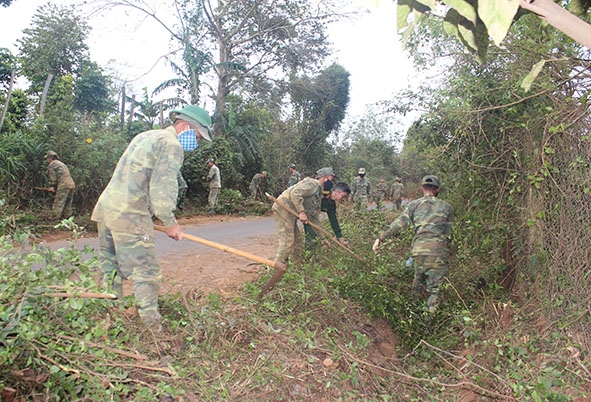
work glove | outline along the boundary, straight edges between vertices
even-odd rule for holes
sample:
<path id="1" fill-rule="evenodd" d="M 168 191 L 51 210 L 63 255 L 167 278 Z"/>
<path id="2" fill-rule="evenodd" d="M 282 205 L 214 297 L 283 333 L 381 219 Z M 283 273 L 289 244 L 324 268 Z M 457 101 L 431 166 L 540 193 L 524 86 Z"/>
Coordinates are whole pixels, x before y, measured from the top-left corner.
<path id="1" fill-rule="evenodd" d="M 343 246 L 348 247 L 349 247 L 349 243 L 348 242 L 345 238 L 341 237 L 342 238 L 338 238 L 338 240 Z"/>
<path id="2" fill-rule="evenodd" d="M 377 250 L 379 247 L 381 243 L 380 239 L 378 238 L 377 238 L 374 243 L 372 247 L 372 250 L 375 252 L 377 252 Z"/>

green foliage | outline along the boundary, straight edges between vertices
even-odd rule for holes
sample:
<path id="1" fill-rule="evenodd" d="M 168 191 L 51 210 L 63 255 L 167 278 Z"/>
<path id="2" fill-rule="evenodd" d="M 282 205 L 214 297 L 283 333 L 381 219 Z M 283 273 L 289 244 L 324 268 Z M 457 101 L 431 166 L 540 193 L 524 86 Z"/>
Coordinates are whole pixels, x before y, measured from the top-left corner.
<path id="1" fill-rule="evenodd" d="M 6 134 L 21 131 L 26 132 L 26 125 L 29 115 L 30 102 L 25 91 L 21 89 L 15 89 L 11 94 L 7 108 L 6 115 L 0 133 Z M 5 105 L 5 98 L 0 95 L 0 100 L 2 100 L 2 104 Z"/>
<path id="2" fill-rule="evenodd" d="M 16 67 L 16 59 L 7 48 L 0 48 L 0 84 L 3 88 L 8 89 Z"/>
<path id="3" fill-rule="evenodd" d="M 113 111 L 117 105 L 109 98 L 110 90 L 111 78 L 105 75 L 101 68 L 95 63 L 90 63 L 83 68 L 81 77 L 75 83 L 74 105 L 77 110 L 94 115 L 98 118 L 101 112 Z"/>
<path id="4" fill-rule="evenodd" d="M 85 42 L 89 31 L 89 26 L 84 18 L 77 14 L 73 7 L 67 7 L 48 4 L 38 8 L 36 13 L 33 17 L 31 27 L 23 30 L 23 37 L 18 40 L 23 73 L 32 82 L 32 92 L 40 92 L 49 73 L 59 77 L 67 75 L 80 76 L 88 60 L 88 47 Z"/>
<path id="5" fill-rule="evenodd" d="M 480 63 L 484 63 L 486 58 L 489 44 L 489 36 L 498 47 L 509 33 L 509 28 L 520 18 L 529 11 L 539 16 L 559 30 L 573 38 L 583 45 L 589 47 L 589 35 L 591 29 L 580 22 L 577 17 L 562 9 L 558 10 L 553 2 L 540 3 L 534 6 L 529 3 L 521 3 L 516 0 L 507 1 L 487 0 L 468 1 L 446 0 L 445 14 L 442 19 L 445 32 L 449 35 L 456 36 L 466 51 L 471 52 Z M 403 43 L 406 44 L 416 25 L 429 18 L 422 18 L 430 13 L 437 14 L 441 12 L 437 8 L 438 3 L 428 0 L 415 1 L 403 0 L 398 3 L 398 31 L 402 31 Z M 581 1 L 574 1 L 566 4 L 578 15 L 588 13 L 589 6 L 588 1 L 583 8 Z M 573 29 L 574 24 L 578 27 Z"/>
<path id="6" fill-rule="evenodd" d="M 222 119 L 225 126 L 225 137 L 230 142 L 235 153 L 235 157 L 241 159 L 243 167 L 239 172 L 247 179 L 253 176 L 258 172 L 263 171 L 263 156 L 261 152 L 259 142 L 261 137 L 267 135 L 268 131 L 267 127 L 270 123 L 270 117 L 268 112 L 253 103 L 246 102 L 238 96 L 231 95 L 227 97 L 226 112 Z"/>
<path id="7" fill-rule="evenodd" d="M 27 135 L 20 132 L 15 132 L 0 136 L 0 186 L 3 190 L 4 196 L 4 201 L 11 204 L 20 205 L 25 202 L 30 198 L 33 191 L 33 187 L 41 185 L 39 174 L 43 162 L 42 158 L 45 147 L 38 139 L 31 135 Z M 28 193 L 23 193 L 21 189 L 30 189 Z"/>
<path id="8" fill-rule="evenodd" d="M 293 103 L 296 107 L 296 117 L 299 127 L 299 136 L 295 151 L 302 159 L 305 166 L 322 166 L 328 152 L 328 144 L 326 140 L 330 134 L 336 132 L 344 119 L 349 100 L 349 73 L 341 66 L 334 64 L 319 73 L 315 78 L 311 79 L 305 76 L 301 78 L 292 80 L 290 87 L 290 92 Z"/>
<path id="9" fill-rule="evenodd" d="M 226 188 L 222 188 L 219 195 L 218 204 L 218 208 L 217 212 L 223 214 L 232 214 L 239 213 L 243 210 L 244 198 L 240 192 L 236 190 Z"/>
<path id="10" fill-rule="evenodd" d="M 206 162 L 209 158 L 213 158 L 220 171 L 222 188 L 228 188 L 235 189 L 240 188 L 240 184 L 243 180 L 240 170 L 242 163 L 240 156 L 233 151 L 229 141 L 226 138 L 214 137 L 212 142 L 202 141 L 197 149 L 193 151 L 185 153 L 185 158 L 181 172 L 188 185 L 187 196 L 201 205 L 205 205 L 209 191 L 208 183 L 206 182 L 206 178 L 209 171 L 209 167 Z"/>

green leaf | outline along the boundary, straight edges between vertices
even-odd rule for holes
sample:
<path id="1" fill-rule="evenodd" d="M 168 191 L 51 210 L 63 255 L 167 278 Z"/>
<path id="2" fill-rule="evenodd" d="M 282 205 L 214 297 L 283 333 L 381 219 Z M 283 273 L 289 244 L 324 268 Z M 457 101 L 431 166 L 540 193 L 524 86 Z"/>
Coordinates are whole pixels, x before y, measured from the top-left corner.
<path id="1" fill-rule="evenodd" d="M 476 52 L 478 48 L 477 42 L 476 41 L 476 37 L 475 28 L 473 24 L 461 17 L 460 18 L 460 22 L 458 25 L 458 31 L 461 39 L 465 46 L 469 47 L 471 52 Z"/>
<path id="2" fill-rule="evenodd" d="M 546 60 L 541 60 L 535 64 L 527 75 L 523 80 L 521 86 L 525 91 L 526 92 L 528 92 L 531 88 L 531 86 L 539 74 L 542 70 L 545 64 Z"/>
<path id="3" fill-rule="evenodd" d="M 473 5 L 463 0 L 445 0 L 444 3 L 454 9 L 463 17 L 470 21 L 475 25 L 477 21 L 477 12 Z"/>
<path id="4" fill-rule="evenodd" d="M 480 0 L 478 3 L 478 15 L 488 29 L 488 33 L 498 47 L 506 35 L 519 8 L 519 0 Z"/>
<path id="5" fill-rule="evenodd" d="M 408 22 L 407 20 L 409 15 L 412 10 L 411 1 L 409 0 L 402 0 L 398 2 L 397 11 L 397 32 L 401 32 L 404 28 L 408 26 Z"/>
<path id="6" fill-rule="evenodd" d="M 424 6 L 431 10 L 435 9 L 437 5 L 439 2 L 435 0 L 416 0 L 416 3 L 419 3 Z M 420 7 L 416 7 L 414 8 L 418 8 Z"/>
<path id="7" fill-rule="evenodd" d="M 457 27 L 459 19 L 459 15 L 457 11 L 452 8 L 447 13 L 444 18 L 443 25 L 444 29 L 447 34 L 459 37 L 458 29 Z"/>
<path id="8" fill-rule="evenodd" d="M 422 14 L 417 14 L 415 13 L 417 16 L 407 27 L 402 34 L 402 48 L 406 47 L 406 44 L 410 36 L 414 30 L 415 25 L 419 22 L 422 17 Z"/>

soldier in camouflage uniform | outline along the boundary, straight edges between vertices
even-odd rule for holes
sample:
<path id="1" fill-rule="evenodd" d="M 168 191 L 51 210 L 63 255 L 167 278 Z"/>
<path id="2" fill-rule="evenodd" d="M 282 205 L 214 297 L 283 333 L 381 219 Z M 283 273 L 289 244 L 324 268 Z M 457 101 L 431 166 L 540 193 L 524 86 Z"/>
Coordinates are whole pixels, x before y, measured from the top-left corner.
<path id="1" fill-rule="evenodd" d="M 399 210 L 401 206 L 402 199 L 404 195 L 405 189 L 400 177 L 396 177 L 391 189 L 392 200 L 397 211 L 398 210 Z"/>
<path id="2" fill-rule="evenodd" d="M 358 209 L 366 209 L 368 201 L 371 196 L 371 185 L 369 179 L 365 178 L 366 172 L 365 168 L 360 168 L 358 171 L 358 176 L 354 178 L 353 184 L 351 188 L 353 199 Z"/>
<path id="3" fill-rule="evenodd" d="M 299 220 L 304 224 L 311 222 L 320 225 L 319 216 L 323 194 L 323 186 L 326 181 L 333 181 L 335 176 L 333 169 L 329 167 L 318 169 L 317 174 L 318 179 L 306 178 L 284 191 L 277 199 L 282 204 L 299 214 Z M 277 203 L 274 203 L 272 209 L 274 214 L 278 237 L 279 246 L 275 258 L 275 262 L 285 263 L 290 258 L 297 260 L 301 259 L 302 243 L 302 235 L 297 224 L 298 218 L 285 209 Z M 340 202 L 348 195 L 348 192 L 342 191 L 334 191 L 332 195 L 333 199 Z M 318 234 L 322 237 L 322 233 Z"/>
<path id="4" fill-rule="evenodd" d="M 291 164 L 289 167 L 290 173 L 290 175 L 288 183 L 288 188 L 294 185 L 299 182 L 301 178 L 300 174 L 296 169 L 296 168 L 295 164 Z"/>
<path id="5" fill-rule="evenodd" d="M 415 269 L 413 285 L 413 290 L 420 295 L 424 284 L 429 295 L 427 305 L 429 313 L 434 314 L 437 308 L 439 289 L 439 285 L 448 274 L 451 237 L 454 213 L 452 208 L 448 203 L 437 198 L 440 188 L 440 182 L 437 176 L 427 175 L 422 180 L 421 186 L 423 197 L 410 202 L 399 217 L 390 224 L 389 228 L 377 238 L 372 248 L 375 252 L 385 239 L 398 234 L 412 224 L 415 234 L 411 250 Z"/>
<path id="6" fill-rule="evenodd" d="M 55 195 L 52 207 L 52 212 L 56 218 L 69 218 L 72 214 L 72 206 L 73 196 L 75 188 L 75 184 L 71 176 L 68 168 L 64 163 L 59 160 L 56 152 L 49 150 L 45 156 L 48 166 L 47 170 L 49 179 L 52 185 L 52 187 L 47 188 L 51 192 L 55 192 Z"/>
<path id="7" fill-rule="evenodd" d="M 335 199 L 339 198 L 341 202 L 345 200 L 351 191 L 348 185 L 342 181 L 333 186 L 333 181 L 325 181 L 323 188 L 323 197 L 321 201 L 321 211 L 326 212 L 332 229 L 338 241 L 345 246 L 348 247 L 349 245 L 348 241 L 343 237 L 342 231 L 336 213 L 337 207 Z M 317 238 L 316 233 L 310 224 L 303 224 L 306 237 L 305 240 L 305 244 L 306 248 L 313 247 Z M 346 193 L 346 196 L 337 195 L 333 195 L 334 192 Z"/>
<path id="8" fill-rule="evenodd" d="M 378 209 L 379 210 L 382 206 L 382 201 L 386 200 L 387 186 L 384 178 L 380 178 L 380 182 L 377 184 L 375 192 L 376 209 Z"/>
<path id="9" fill-rule="evenodd" d="M 126 279 L 133 280 L 135 296 L 139 315 L 146 324 L 158 324 L 161 318 L 158 308 L 158 282 L 161 278 L 161 272 L 156 256 L 152 216 L 158 218 L 165 226 L 167 235 L 174 240 L 182 240 L 183 232 L 173 213 L 177 199 L 178 188 L 177 177 L 184 158 L 183 150 L 188 151 L 197 144 L 197 140 L 203 138 L 210 140 L 208 130 L 211 120 L 207 112 L 196 106 L 187 106 L 182 109 L 172 111 L 169 115 L 174 124 L 164 129 L 146 131 L 135 136 L 120 159 L 109 183 L 101 195 L 90 219 L 97 222 L 101 268 L 104 273 L 104 283 L 107 288 L 111 287 L 120 299 L 123 295 L 122 282 Z M 195 140 L 191 145 L 181 145 L 180 138 L 187 130 L 194 130 Z"/>
<path id="10" fill-rule="evenodd" d="M 250 196 L 251 200 L 256 200 L 259 196 L 263 202 L 264 198 L 262 193 L 263 181 L 267 175 L 267 171 L 263 171 L 254 175 L 249 186 Z"/>
<path id="11" fill-rule="evenodd" d="M 177 204 L 177 208 L 181 210 L 184 209 L 184 202 L 186 195 L 188 187 L 188 185 L 181 173 L 180 170 L 177 176 L 178 189 Z"/>
<path id="12" fill-rule="evenodd" d="M 208 165 L 210 168 L 206 179 L 209 184 L 208 209 L 208 213 L 215 213 L 216 211 L 219 195 L 221 188 L 221 183 L 220 170 L 215 163 L 213 158 L 208 159 Z"/>

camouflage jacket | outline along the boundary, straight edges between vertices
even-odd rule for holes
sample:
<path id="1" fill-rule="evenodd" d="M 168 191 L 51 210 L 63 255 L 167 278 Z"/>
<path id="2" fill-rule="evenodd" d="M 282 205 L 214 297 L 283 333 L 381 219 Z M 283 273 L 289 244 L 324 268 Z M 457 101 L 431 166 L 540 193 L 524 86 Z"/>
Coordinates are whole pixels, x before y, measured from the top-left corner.
<path id="1" fill-rule="evenodd" d="M 288 183 L 288 187 L 290 187 L 294 185 L 300 181 L 301 177 L 299 173 L 300 172 L 294 171 L 295 172 L 291 174 Z"/>
<path id="2" fill-rule="evenodd" d="M 49 163 L 47 171 L 49 179 L 56 191 L 63 189 L 75 189 L 75 184 L 66 165 L 62 162 L 56 159 Z"/>
<path id="3" fill-rule="evenodd" d="M 401 183 L 396 182 L 391 186 L 392 199 L 396 200 L 397 199 L 401 199 L 404 195 L 404 193 L 405 189 L 403 184 Z"/>
<path id="4" fill-rule="evenodd" d="M 389 228 L 379 236 L 380 240 L 384 240 L 399 233 L 411 225 L 414 225 L 414 236 L 412 248 L 412 255 L 416 256 L 421 255 L 434 255 L 446 258 L 449 256 L 453 220 L 454 216 L 453 210 L 447 202 L 443 201 L 432 195 L 426 195 L 418 199 L 410 202 L 399 217 L 390 224 Z"/>
<path id="5" fill-rule="evenodd" d="M 106 226 L 113 230 L 131 233 L 146 234 L 152 231 L 152 215 L 160 219 L 167 228 L 176 224 L 176 219 L 173 213 L 176 205 L 178 189 L 177 177 L 183 161 L 183 150 L 173 126 L 164 129 L 147 131 L 139 134 L 133 139 L 119 160 L 112 177 L 99 199 L 94 209 L 91 219 L 98 222 L 104 222 Z"/>
<path id="6" fill-rule="evenodd" d="M 353 201 L 358 201 L 371 195 L 371 185 L 369 179 L 364 177 L 363 179 L 358 176 L 354 179 L 351 191 L 353 197 Z"/>
<path id="7" fill-rule="evenodd" d="M 251 181 L 249 188 L 252 189 L 262 188 L 261 187 L 261 183 L 262 185 L 263 178 L 261 173 L 256 173 L 258 174 L 255 174 Z"/>
<path id="8" fill-rule="evenodd" d="M 286 190 L 276 199 L 281 203 L 297 213 L 304 211 L 307 215 L 309 220 L 313 223 L 320 225 L 319 216 L 320 215 L 321 201 L 323 197 L 323 187 L 318 180 L 311 178 L 306 178 Z M 275 202 L 272 207 L 273 211 L 284 217 L 292 216 L 294 219 L 298 219 L 286 211 Z"/>
<path id="9" fill-rule="evenodd" d="M 376 189 L 375 193 L 376 197 L 380 198 L 381 199 L 385 198 L 387 190 L 387 187 L 385 183 L 381 183 L 381 182 L 376 185 Z"/>
<path id="10" fill-rule="evenodd" d="M 210 167 L 207 178 L 209 183 L 209 188 L 221 188 L 221 182 L 220 171 L 218 167 L 214 164 Z"/>

